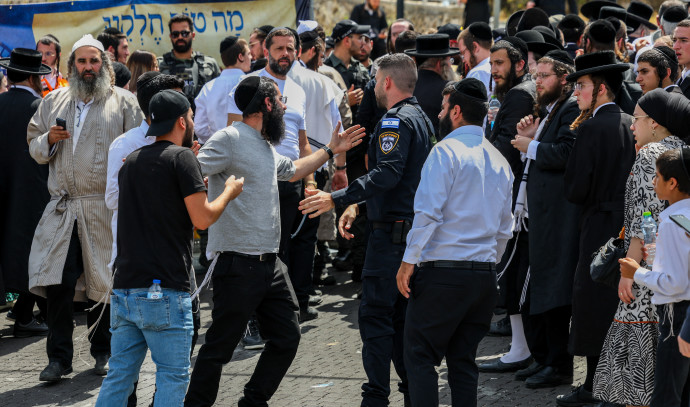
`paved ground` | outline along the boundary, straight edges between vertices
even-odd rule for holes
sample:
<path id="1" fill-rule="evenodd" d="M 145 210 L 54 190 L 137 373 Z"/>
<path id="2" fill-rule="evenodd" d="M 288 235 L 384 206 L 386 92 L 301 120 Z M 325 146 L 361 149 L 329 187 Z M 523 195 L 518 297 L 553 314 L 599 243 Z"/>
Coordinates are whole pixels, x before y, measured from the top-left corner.
<path id="1" fill-rule="evenodd" d="M 342 407 L 359 405 L 360 386 L 366 378 L 361 363 L 361 345 L 357 322 L 358 301 L 354 298 L 358 285 L 349 281 L 349 273 L 334 272 L 339 285 L 323 288 L 324 301 L 318 308 L 321 317 L 302 325 L 302 339 L 296 359 L 270 404 L 277 407 Z M 91 373 L 94 362 L 88 351 L 88 343 L 80 337 L 84 333 L 85 315 L 77 315 L 74 372 L 58 384 L 48 385 L 38 381 L 38 375 L 47 364 L 44 338 L 16 339 L 12 337 L 12 326 L 2 313 L 0 317 L 0 333 L 4 334 L 0 341 L 0 405 L 7 407 L 42 406 L 94 406 L 102 378 Z M 509 406 L 553 406 L 556 395 L 569 392 L 569 385 L 553 389 L 527 390 L 523 383 L 512 380 L 512 374 L 481 374 L 479 382 L 479 405 L 496 407 Z M 235 406 L 243 387 L 252 371 L 260 353 L 237 348 L 231 362 L 224 369 L 220 392 L 216 406 Z M 154 391 L 155 367 L 148 356 L 141 370 L 138 393 L 140 406 L 147 406 Z M 493 359 L 509 349 L 509 339 L 487 337 L 481 342 L 477 361 Z M 202 331 L 199 343 L 203 343 L 203 334 L 211 322 L 210 291 L 205 291 L 202 297 Z M 450 395 L 446 380 L 446 369 L 443 364 L 439 369 L 440 377 L 441 406 L 450 406 Z M 576 358 L 575 383 L 582 382 L 584 375 L 584 362 Z M 402 396 L 398 393 L 392 393 L 391 406 L 402 406 Z M 393 372 L 391 387 L 395 390 L 397 378 Z"/>

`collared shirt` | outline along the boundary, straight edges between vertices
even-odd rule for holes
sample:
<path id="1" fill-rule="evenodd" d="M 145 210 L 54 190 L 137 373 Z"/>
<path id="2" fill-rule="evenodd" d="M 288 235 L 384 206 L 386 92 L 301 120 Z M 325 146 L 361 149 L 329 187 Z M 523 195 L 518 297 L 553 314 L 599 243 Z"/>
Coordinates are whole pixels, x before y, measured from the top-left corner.
<path id="1" fill-rule="evenodd" d="M 21 89 L 29 91 L 30 93 L 39 98 L 42 98 L 42 96 L 32 88 L 27 86 L 21 85 L 12 85 L 13 88 Z"/>
<path id="2" fill-rule="evenodd" d="M 74 126 L 73 143 L 73 152 L 75 151 L 77 146 L 81 131 L 83 129 L 88 112 L 94 101 L 93 97 L 89 102 L 86 103 L 81 100 L 77 101 L 75 112 Z"/>
<path id="3" fill-rule="evenodd" d="M 217 131 L 227 126 L 227 116 L 229 100 L 229 94 L 238 83 L 241 77 L 245 74 L 241 69 L 232 68 L 223 70 L 219 77 L 205 84 L 198 95 L 195 100 L 196 109 L 195 114 L 195 132 L 198 138 L 199 143 L 203 144 Z"/>
<path id="4" fill-rule="evenodd" d="M 615 102 L 607 102 L 597 107 L 594 111 L 592 115 L 593 118 L 601 108 L 607 105 L 615 105 Z"/>
<path id="5" fill-rule="evenodd" d="M 539 139 L 545 125 L 546 121 L 547 121 L 545 116 L 541 121 L 536 132 L 533 140 L 529 143 L 527 152 L 526 153 L 526 158 L 533 160 L 536 160 L 537 151 L 539 143 Z M 550 114 L 555 106 L 556 102 L 554 102 L 546 107 L 548 113 Z"/>
<path id="6" fill-rule="evenodd" d="M 425 162 L 414 202 L 415 215 L 412 227 L 407 237 L 407 246 L 403 260 L 414 265 L 426 261 L 447 260 L 488 262 L 495 263 L 500 260 L 513 231 L 513 216 L 511 211 L 513 175 L 507 161 L 497 149 L 484 137 L 482 128 L 478 126 L 463 126 L 453 131 L 434 147 Z"/>
<path id="7" fill-rule="evenodd" d="M 485 86 L 487 93 L 489 93 L 490 86 L 490 82 L 492 81 L 490 61 L 490 57 L 487 57 L 470 70 L 467 75 L 467 78 L 474 78 L 480 80 Z"/>
<path id="8" fill-rule="evenodd" d="M 111 143 L 108 154 L 107 180 L 106 182 L 105 201 L 106 205 L 109 209 L 113 210 L 113 214 L 111 223 L 113 239 L 112 256 L 109 265 L 111 269 L 117 253 L 116 247 L 119 188 L 118 177 L 120 169 L 123 165 L 123 159 L 136 150 L 144 146 L 149 145 L 155 142 L 155 137 L 146 137 L 149 126 L 145 120 L 142 120 L 141 125 L 132 129 L 118 137 Z"/>
<path id="9" fill-rule="evenodd" d="M 255 75 L 272 79 L 276 82 L 283 96 L 287 97 L 287 108 L 284 115 L 285 129 L 285 135 L 279 144 L 274 148 L 278 153 L 291 159 L 296 160 L 300 158 L 299 141 L 299 130 L 307 130 L 306 121 L 306 96 L 304 90 L 292 79 L 289 76 L 284 79 L 278 79 L 267 72 L 265 68 L 249 74 L 240 78 L 240 81 L 247 76 Z M 230 93 L 227 113 L 241 115 L 242 113 L 237 106 L 234 99 L 235 87 Z"/>
<path id="10" fill-rule="evenodd" d="M 659 214 L 658 234 L 656 244 L 656 253 L 651 270 L 641 267 L 637 269 L 634 275 L 634 279 L 638 284 L 646 286 L 653 291 L 652 304 L 666 304 L 690 300 L 690 238 L 683 229 L 670 219 L 670 215 L 681 214 L 690 219 L 690 199 L 683 199 L 670 206 Z"/>

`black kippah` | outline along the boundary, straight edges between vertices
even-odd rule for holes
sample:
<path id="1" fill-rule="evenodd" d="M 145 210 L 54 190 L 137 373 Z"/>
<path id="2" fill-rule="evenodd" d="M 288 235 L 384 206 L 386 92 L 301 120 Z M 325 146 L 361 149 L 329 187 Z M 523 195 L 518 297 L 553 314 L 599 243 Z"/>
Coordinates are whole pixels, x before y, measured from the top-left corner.
<path id="1" fill-rule="evenodd" d="M 300 34 L 299 35 L 300 41 L 303 43 L 310 43 L 314 41 L 318 38 L 318 34 L 314 31 L 306 31 Z"/>
<path id="2" fill-rule="evenodd" d="M 605 20 L 611 23 L 616 33 L 621 27 L 621 22 L 618 18 L 611 16 L 605 18 Z"/>
<path id="3" fill-rule="evenodd" d="M 274 28 L 274 26 L 270 25 L 264 25 L 257 28 L 266 34 L 266 35 L 271 32 Z"/>
<path id="4" fill-rule="evenodd" d="M 574 66 L 574 61 L 566 51 L 560 50 L 552 50 L 547 52 L 544 56 L 550 58 L 554 60 L 570 66 Z"/>
<path id="5" fill-rule="evenodd" d="M 483 22 L 474 22 L 467 27 L 467 30 L 477 39 L 487 41 L 491 41 L 493 37 L 492 35 L 492 31 L 490 27 L 487 23 Z"/>
<path id="6" fill-rule="evenodd" d="M 678 64 L 678 60 L 675 51 L 671 48 L 667 46 L 658 46 L 653 48 L 655 49 L 662 53 L 663 56 L 668 60 L 671 65 L 676 64 Z"/>
<path id="7" fill-rule="evenodd" d="M 558 24 L 558 28 L 575 29 L 580 29 L 584 28 L 585 24 L 583 20 L 578 16 L 574 14 L 567 14 Z"/>
<path id="8" fill-rule="evenodd" d="M 517 37 L 509 36 L 502 39 L 504 41 L 510 43 L 512 47 L 518 50 L 522 54 L 524 62 L 527 62 L 528 58 L 528 47 L 525 41 Z"/>
<path id="9" fill-rule="evenodd" d="M 475 78 L 466 78 L 462 80 L 457 82 L 453 86 L 456 91 L 464 96 L 484 102 L 488 100 L 486 88 L 484 84 L 479 80 Z"/>
<path id="10" fill-rule="evenodd" d="M 613 25 L 609 21 L 603 20 L 596 20 L 590 24 L 588 32 L 590 37 L 597 42 L 602 43 L 610 43 L 615 41 L 616 31 Z"/>
<path id="11" fill-rule="evenodd" d="M 143 74 L 138 78 L 136 83 L 137 89 L 141 89 L 147 86 L 152 80 L 154 78 L 157 76 L 162 75 L 162 73 L 158 71 L 150 71 Z"/>
<path id="12" fill-rule="evenodd" d="M 261 80 L 260 76 L 248 76 L 241 81 L 237 86 L 234 96 L 235 102 L 239 110 L 244 112 L 250 105 L 258 91 Z M 252 108 L 255 106 L 251 106 Z"/>
<path id="13" fill-rule="evenodd" d="M 220 46 L 220 53 L 222 53 L 229 48 L 233 46 L 237 43 L 238 39 L 237 37 L 233 36 L 228 36 L 221 41 Z"/>
<path id="14" fill-rule="evenodd" d="M 669 22 L 673 23 L 677 23 L 687 18 L 688 18 L 688 13 L 686 8 L 682 6 L 672 6 L 667 9 L 664 13 L 662 17 L 663 20 Z"/>

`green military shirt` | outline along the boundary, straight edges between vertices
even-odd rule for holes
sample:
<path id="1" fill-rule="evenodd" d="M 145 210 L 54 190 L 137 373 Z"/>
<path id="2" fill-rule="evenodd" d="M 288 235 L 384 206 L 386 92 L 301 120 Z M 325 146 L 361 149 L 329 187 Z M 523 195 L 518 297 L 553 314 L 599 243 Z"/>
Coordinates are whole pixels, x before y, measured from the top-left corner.
<path id="1" fill-rule="evenodd" d="M 185 81 L 184 93 L 187 95 L 188 99 L 192 100 L 198 95 L 204 84 L 219 76 L 221 71 L 218 64 L 215 59 L 197 52 L 193 52 L 191 58 L 182 60 L 175 58 L 171 51 L 158 58 L 159 71 L 164 74 L 168 74 L 177 76 Z"/>
<path id="2" fill-rule="evenodd" d="M 353 58 L 350 59 L 350 65 L 346 68 L 342 61 L 332 53 L 323 63 L 332 67 L 338 71 L 342 77 L 348 89 L 354 84 L 355 89 L 363 89 L 369 81 L 370 77 L 368 69 L 365 67 L 358 61 Z"/>

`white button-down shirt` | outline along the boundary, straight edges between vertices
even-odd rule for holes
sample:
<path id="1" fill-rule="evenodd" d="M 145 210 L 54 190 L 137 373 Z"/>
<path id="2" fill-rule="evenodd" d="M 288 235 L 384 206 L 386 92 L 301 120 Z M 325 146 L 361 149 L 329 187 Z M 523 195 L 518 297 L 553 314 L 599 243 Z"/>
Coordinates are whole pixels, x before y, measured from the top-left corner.
<path id="1" fill-rule="evenodd" d="M 84 101 L 78 100 L 75 111 L 74 128 L 74 133 L 72 134 L 73 140 L 73 152 L 75 151 L 82 129 L 83 129 L 88 112 L 93 103 L 93 98 L 87 103 L 82 102 Z"/>
<path id="2" fill-rule="evenodd" d="M 226 127 L 228 116 L 228 106 L 230 98 L 229 94 L 239 82 L 240 78 L 246 74 L 240 69 L 233 68 L 231 69 L 225 69 L 221 72 L 220 76 L 205 84 L 195 100 L 196 109 L 195 114 L 195 132 L 198 138 L 199 143 L 203 144 L 217 131 Z"/>
<path id="3" fill-rule="evenodd" d="M 119 189 L 118 178 L 119 172 L 123 164 L 123 159 L 136 150 L 144 146 L 149 145 L 155 142 L 155 137 L 146 137 L 149 126 L 144 119 L 140 126 L 132 129 L 118 137 L 111 143 L 108 155 L 107 181 L 106 185 L 105 200 L 106 206 L 113 211 L 111 224 L 113 237 L 112 256 L 108 267 L 112 268 L 117 252 L 117 229 L 118 207 Z"/>
<path id="4" fill-rule="evenodd" d="M 666 304 L 690 300 L 690 239 L 683 228 L 670 219 L 670 215 L 681 214 L 690 219 L 690 199 L 684 199 L 673 204 L 659 214 L 658 234 L 656 244 L 656 254 L 652 265 L 653 271 L 641 267 L 635 272 L 634 279 L 638 284 L 646 286 L 653 291 L 652 304 Z"/>
<path id="5" fill-rule="evenodd" d="M 416 193 L 414 204 L 415 215 L 412 227 L 407 237 L 407 246 L 403 259 L 406 263 L 415 264 L 428 261 L 447 260 L 489 262 L 495 263 L 500 260 L 513 230 L 513 217 L 511 209 L 513 176 L 509 164 L 499 151 L 484 137 L 482 128 L 478 126 L 463 126 L 453 131 L 432 149 L 421 172 L 421 180 Z"/>
<path id="6" fill-rule="evenodd" d="M 487 94 L 489 93 L 490 85 L 491 80 L 492 82 L 490 60 L 488 56 L 468 72 L 467 78 L 475 78 L 479 80 L 484 84 L 486 88 Z"/>

